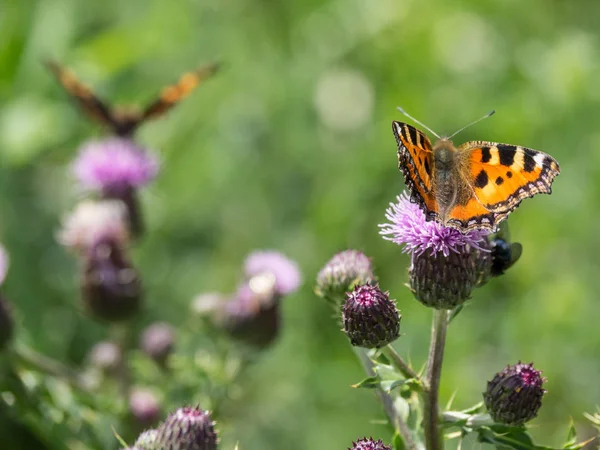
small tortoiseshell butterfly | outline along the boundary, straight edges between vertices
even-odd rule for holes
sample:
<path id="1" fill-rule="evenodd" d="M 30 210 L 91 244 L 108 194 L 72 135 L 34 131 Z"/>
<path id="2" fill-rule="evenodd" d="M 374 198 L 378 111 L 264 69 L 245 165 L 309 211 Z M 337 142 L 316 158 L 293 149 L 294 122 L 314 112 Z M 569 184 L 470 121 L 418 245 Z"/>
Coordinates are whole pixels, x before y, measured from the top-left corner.
<path id="1" fill-rule="evenodd" d="M 183 74 L 177 83 L 163 89 L 158 99 L 148 105 L 144 110 L 140 111 L 133 108 L 113 108 L 96 96 L 93 91 L 78 80 L 72 72 L 53 61 L 46 61 L 46 65 L 62 85 L 77 101 L 80 107 L 92 118 L 110 129 L 114 134 L 124 137 L 131 136 L 145 120 L 158 118 L 174 106 L 185 97 L 200 83 L 218 70 L 218 64 L 212 64 L 202 67 L 195 71 Z"/>
<path id="2" fill-rule="evenodd" d="M 434 220 L 446 226 L 465 232 L 476 229 L 494 231 L 523 200 L 538 193 L 551 193 L 551 184 L 560 171 L 557 161 L 545 153 L 520 146 L 482 141 L 469 141 L 456 148 L 450 139 L 464 128 L 447 138 L 441 138 L 431 130 L 398 108 L 404 114 L 427 129 L 439 139 L 433 146 L 424 133 L 405 123 L 393 121 L 393 132 L 397 140 L 399 166 L 413 202 L 417 203 L 425 213 L 427 220 Z M 484 117 L 492 115 L 493 111 Z"/>

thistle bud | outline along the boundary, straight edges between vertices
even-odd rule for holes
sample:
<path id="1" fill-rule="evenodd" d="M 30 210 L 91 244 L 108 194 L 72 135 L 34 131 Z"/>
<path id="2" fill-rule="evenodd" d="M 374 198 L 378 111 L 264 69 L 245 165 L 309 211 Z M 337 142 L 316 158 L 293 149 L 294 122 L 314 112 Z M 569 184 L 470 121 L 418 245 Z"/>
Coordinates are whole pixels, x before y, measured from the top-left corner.
<path id="1" fill-rule="evenodd" d="M 116 343 L 108 341 L 102 341 L 93 346 L 89 353 L 88 358 L 91 365 L 99 369 L 106 374 L 112 374 L 117 371 L 122 359 L 122 353 L 119 347 Z"/>
<path id="2" fill-rule="evenodd" d="M 524 364 L 520 362 L 512 366 L 508 366 L 502 371 L 496 374 L 494 378 L 487 383 L 487 390 L 483 394 L 485 405 L 490 415 L 495 422 L 516 426 L 522 425 L 535 417 L 541 406 L 542 398 L 546 391 L 541 386 L 547 380 L 541 376 L 541 372 L 533 368 L 533 364 Z"/>
<path id="3" fill-rule="evenodd" d="M 273 290 L 278 296 L 289 295 L 296 291 L 301 286 L 302 277 L 297 264 L 278 251 L 270 250 L 264 251 L 254 251 L 247 257 L 244 263 L 244 271 L 247 279 L 251 280 L 261 275 L 267 275 L 273 278 L 274 282 Z"/>
<path id="4" fill-rule="evenodd" d="M 156 440 L 156 448 L 163 450 L 217 450 L 217 435 L 214 428 L 214 423 L 211 419 L 209 413 L 198 408 L 190 407 L 185 407 L 179 409 L 172 413 L 158 429 Z"/>
<path id="5" fill-rule="evenodd" d="M 400 315 L 394 302 L 389 297 L 389 293 L 381 291 L 379 286 L 367 285 L 357 285 L 352 292 L 347 294 L 347 298 L 342 309 L 342 318 L 345 332 L 349 338 L 352 345 L 367 348 L 380 348 L 394 341 L 399 337 Z"/>
<path id="6" fill-rule="evenodd" d="M 280 310 L 279 297 L 274 290 L 274 277 L 264 274 L 253 278 L 239 288 L 232 300 L 224 304 L 220 320 L 222 325 L 232 337 L 254 347 L 263 348 L 271 344 L 276 338 L 279 332 L 280 324 Z"/>
<path id="7" fill-rule="evenodd" d="M 315 288 L 315 293 L 320 296 L 337 305 L 341 304 L 344 301 L 346 292 L 352 291 L 357 284 L 365 284 L 376 280 L 375 279 L 370 259 L 363 253 L 357 250 L 345 250 L 334 255 L 319 272 Z"/>
<path id="8" fill-rule="evenodd" d="M 156 449 L 155 445 L 158 434 L 158 431 L 154 429 L 150 429 L 141 433 L 138 437 L 134 445 L 138 448 L 145 449 Z"/>
<path id="9" fill-rule="evenodd" d="M 353 442 L 353 446 L 347 450 L 392 450 L 391 446 L 387 446 L 380 440 L 375 441 L 371 438 L 366 439 L 368 438 L 364 438 L 359 440 L 355 442 Z"/>
<path id="10" fill-rule="evenodd" d="M 123 250 L 114 241 L 104 240 L 97 243 L 90 249 L 86 260 L 82 283 L 82 291 L 85 302 L 90 312 L 98 318 L 109 321 L 118 321 L 128 319 L 137 313 L 141 306 L 141 282 L 136 270 L 126 256 Z"/>
<path id="11" fill-rule="evenodd" d="M 426 306 L 438 309 L 451 309 L 462 304 L 471 297 L 472 290 L 484 282 L 485 272 L 491 265 L 491 258 L 489 254 L 478 249 L 466 248 L 457 253 L 451 253 L 447 256 L 440 254 L 435 254 L 432 250 L 428 250 L 421 254 L 413 255 L 412 262 L 409 271 L 410 287 L 415 297 Z M 481 246 L 486 244 L 482 241 Z"/>
<path id="12" fill-rule="evenodd" d="M 381 224 L 381 233 L 384 238 L 404 247 L 404 251 L 411 255 L 411 265 L 409 271 L 411 289 L 415 297 L 424 305 L 438 309 L 452 309 L 460 305 L 470 298 L 473 289 L 485 283 L 491 276 L 492 259 L 490 253 L 490 244 L 487 239 L 487 233 L 480 231 L 471 231 L 464 234 L 457 230 L 443 226 L 434 221 L 427 221 L 425 215 L 418 205 L 411 202 L 406 193 L 397 197 L 397 203 L 391 205 L 385 213 L 389 223 Z"/>
<path id="13" fill-rule="evenodd" d="M 160 406 L 154 394 L 146 389 L 139 389 L 139 388 L 132 391 L 129 398 L 129 406 L 131 414 L 138 424 L 145 427 L 155 424 L 158 420 L 160 416 Z"/>
<path id="14" fill-rule="evenodd" d="M 167 360 L 173 349 L 175 338 L 173 328 L 168 323 L 158 322 L 147 327 L 142 333 L 140 341 L 140 346 L 144 352 L 160 366 L 165 367 Z"/>

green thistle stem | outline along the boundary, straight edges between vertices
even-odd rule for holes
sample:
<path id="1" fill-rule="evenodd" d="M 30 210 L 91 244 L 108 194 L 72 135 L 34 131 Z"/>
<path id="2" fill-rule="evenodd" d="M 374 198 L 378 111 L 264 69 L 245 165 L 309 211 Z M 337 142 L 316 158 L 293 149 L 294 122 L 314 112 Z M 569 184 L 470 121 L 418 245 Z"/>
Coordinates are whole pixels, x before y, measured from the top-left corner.
<path id="1" fill-rule="evenodd" d="M 432 332 L 428 359 L 427 363 L 426 382 L 429 387 L 429 395 L 425 398 L 424 425 L 425 442 L 427 450 L 442 450 L 442 439 L 438 425 L 439 415 L 438 397 L 444 350 L 448 323 L 449 311 L 435 309 L 433 315 Z"/>
<path id="2" fill-rule="evenodd" d="M 411 431 L 406 423 L 399 415 L 394 405 L 394 401 L 392 397 L 381 389 L 377 389 L 377 392 L 381 400 L 389 420 L 403 440 L 407 450 L 418 450 Z M 363 348 L 353 347 L 355 353 L 361 362 L 365 371 L 369 377 L 375 376 L 375 373 L 373 369 L 373 364 Z"/>
<path id="3" fill-rule="evenodd" d="M 405 378 L 410 379 L 414 379 L 423 382 L 423 388 L 426 392 L 428 390 L 428 386 L 420 379 L 420 377 L 404 360 L 401 356 L 393 347 L 390 343 L 388 345 L 382 348 L 381 351 L 392 363 L 394 367 L 400 371 Z"/>
<path id="4" fill-rule="evenodd" d="M 122 397 L 127 403 L 131 389 L 131 374 L 127 359 L 127 351 L 129 347 L 130 328 L 128 324 L 124 323 L 125 324 L 117 324 L 113 325 L 110 331 L 113 340 L 119 348 L 121 356 L 119 359 L 115 375 Z"/>
<path id="5" fill-rule="evenodd" d="M 67 382 L 78 389 L 85 390 L 85 386 L 82 379 L 77 372 L 57 361 L 47 356 L 43 355 L 24 345 L 20 344 L 13 346 L 11 354 L 15 361 L 33 370 L 53 376 Z"/>

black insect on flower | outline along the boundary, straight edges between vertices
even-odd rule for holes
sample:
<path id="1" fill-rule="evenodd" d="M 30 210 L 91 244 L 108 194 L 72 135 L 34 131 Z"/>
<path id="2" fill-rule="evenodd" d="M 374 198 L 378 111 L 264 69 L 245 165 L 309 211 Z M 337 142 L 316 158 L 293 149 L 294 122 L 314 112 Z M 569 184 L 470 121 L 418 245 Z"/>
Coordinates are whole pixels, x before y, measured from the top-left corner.
<path id="1" fill-rule="evenodd" d="M 498 276 L 504 274 L 506 270 L 516 263 L 522 253 L 522 245 L 519 243 L 510 241 L 510 234 L 507 222 L 504 222 L 500 225 L 498 233 L 490 237 L 492 263 L 491 272 L 491 276 Z"/>
<path id="2" fill-rule="evenodd" d="M 356 286 L 353 291 L 347 294 L 347 298 L 342 308 L 342 318 L 344 330 L 353 346 L 368 348 L 380 348 L 396 340 L 399 336 L 399 330 L 401 316 L 394 301 L 389 298 L 389 293 L 383 291 L 376 285 L 365 284 Z"/>
<path id="3" fill-rule="evenodd" d="M 546 380 L 541 376 L 542 372 L 534 369 L 533 364 L 523 364 L 519 362 L 512 366 L 508 366 L 502 371 L 496 374 L 492 380 L 488 382 L 486 390 L 483 394 L 485 405 L 494 422 L 517 426 L 521 425 L 536 417 L 542 403 L 542 399 L 546 391 L 541 387 Z"/>
<path id="4" fill-rule="evenodd" d="M 451 309 L 460 305 L 470 298 L 473 288 L 482 285 L 489 279 L 492 264 L 491 247 L 487 239 L 488 232 L 475 230 L 463 233 L 453 228 L 446 227 L 434 221 L 427 221 L 425 215 L 417 204 L 410 202 L 408 194 L 404 193 L 397 197 L 397 202 L 390 205 L 386 212 L 387 223 L 380 225 L 380 234 L 386 239 L 404 247 L 403 251 L 411 255 L 411 265 L 409 270 L 411 290 L 417 299 L 426 306 L 441 309 Z"/>

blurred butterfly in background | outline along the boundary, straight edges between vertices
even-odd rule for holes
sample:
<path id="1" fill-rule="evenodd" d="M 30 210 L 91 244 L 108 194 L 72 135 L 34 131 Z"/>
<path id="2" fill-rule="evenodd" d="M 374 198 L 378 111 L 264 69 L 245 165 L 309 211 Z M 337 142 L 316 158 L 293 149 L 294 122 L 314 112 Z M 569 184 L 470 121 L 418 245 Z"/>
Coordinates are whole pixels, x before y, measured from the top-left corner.
<path id="1" fill-rule="evenodd" d="M 176 84 L 165 87 L 158 98 L 141 111 L 134 108 L 113 108 L 96 96 L 94 92 L 78 80 L 73 73 L 56 62 L 50 60 L 45 62 L 46 66 L 56 77 L 62 85 L 76 100 L 85 113 L 108 128 L 117 136 L 128 137 L 132 135 L 141 124 L 147 120 L 160 117 L 184 98 L 199 84 L 218 70 L 218 64 L 212 64 L 204 66 L 195 71 L 183 74 Z"/>
<path id="2" fill-rule="evenodd" d="M 497 233 L 490 237 L 492 263 L 491 270 L 491 276 L 497 276 L 502 275 L 508 269 L 521 257 L 523 248 L 520 243 L 510 241 L 510 234 L 508 226 L 508 222 L 505 221 L 500 225 Z"/>
<path id="3" fill-rule="evenodd" d="M 430 129 L 410 116 L 403 109 L 397 108 L 405 115 L 428 130 L 439 139 L 434 146 L 424 133 L 405 123 L 393 121 L 393 132 L 397 140 L 399 166 L 410 194 L 411 201 L 417 203 L 425 213 L 427 221 L 434 220 L 445 226 L 454 228 L 464 233 L 475 229 L 493 231 L 518 207 L 522 200 L 539 193 L 551 194 L 551 184 L 560 171 L 557 161 L 545 153 L 520 146 L 482 141 L 469 141 L 456 148 L 450 139 L 464 129 L 492 115 L 494 111 L 461 129 L 449 137 L 441 138 Z"/>

